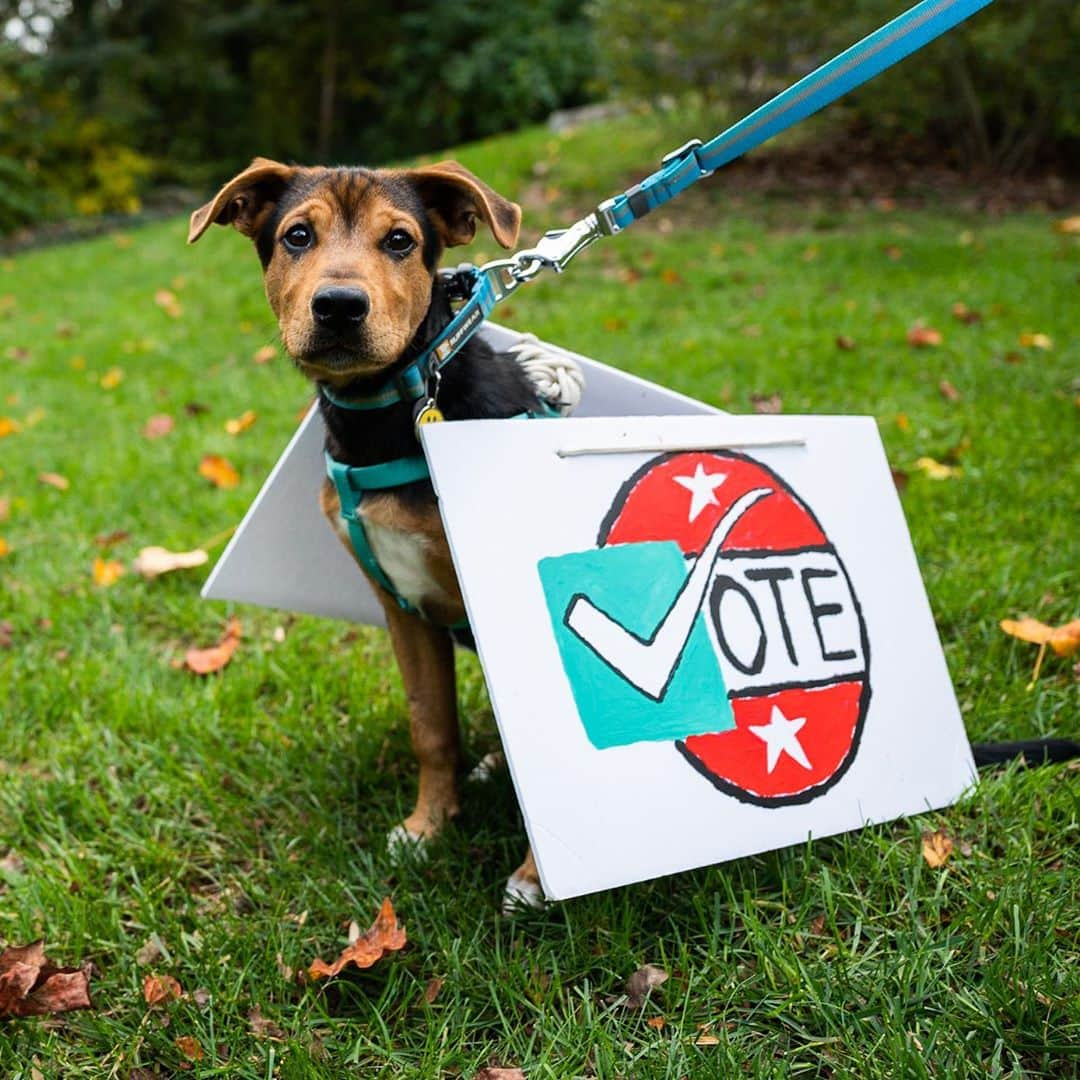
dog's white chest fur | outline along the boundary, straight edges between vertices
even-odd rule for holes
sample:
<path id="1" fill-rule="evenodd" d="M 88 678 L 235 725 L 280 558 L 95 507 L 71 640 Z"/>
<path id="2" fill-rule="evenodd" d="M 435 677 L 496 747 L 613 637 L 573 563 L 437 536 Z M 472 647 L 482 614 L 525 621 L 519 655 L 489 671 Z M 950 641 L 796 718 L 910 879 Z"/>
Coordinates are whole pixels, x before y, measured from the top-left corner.
<path id="1" fill-rule="evenodd" d="M 420 608 L 424 600 L 438 593 L 440 588 L 429 571 L 426 555 L 428 539 L 417 533 L 391 529 L 364 518 L 363 527 L 373 555 L 399 594 L 415 607 Z M 351 546 L 346 522 L 338 515 L 334 524 L 346 542 Z"/>

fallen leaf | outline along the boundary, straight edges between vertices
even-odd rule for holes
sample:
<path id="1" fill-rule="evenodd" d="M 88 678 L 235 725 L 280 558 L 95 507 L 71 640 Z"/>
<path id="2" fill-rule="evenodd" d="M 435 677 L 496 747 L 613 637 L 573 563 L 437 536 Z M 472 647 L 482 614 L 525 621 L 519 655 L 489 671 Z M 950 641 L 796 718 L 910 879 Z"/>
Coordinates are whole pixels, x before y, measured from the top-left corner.
<path id="1" fill-rule="evenodd" d="M 525 1074 L 520 1068 L 512 1067 L 485 1067 L 474 1075 L 473 1080 L 526 1080 Z"/>
<path id="2" fill-rule="evenodd" d="M 103 389 L 112 390 L 119 386 L 124 377 L 124 372 L 118 367 L 113 367 L 100 378 L 99 383 Z"/>
<path id="3" fill-rule="evenodd" d="M 14 630 L 13 624 L 9 621 L 5 620 L 0 620 L 0 648 L 10 648 L 12 644 L 12 637 Z"/>
<path id="4" fill-rule="evenodd" d="M 626 983 L 627 1001 L 627 1006 L 631 1008 L 642 1008 L 651 990 L 661 985 L 668 980 L 669 974 L 662 968 L 656 965 L 647 964 L 633 973 Z"/>
<path id="5" fill-rule="evenodd" d="M 1080 618 L 1055 628 L 1029 616 L 1018 620 L 1001 620 L 999 626 L 1005 633 L 1024 641 L 1042 645 L 1049 644 L 1056 654 L 1063 657 L 1070 656 L 1080 648 Z"/>
<path id="6" fill-rule="evenodd" d="M 197 401 L 190 401 L 184 404 L 184 412 L 190 416 L 197 416 L 209 412 L 209 406 Z"/>
<path id="7" fill-rule="evenodd" d="M 146 422 L 142 429 L 142 436 L 149 440 L 159 439 L 169 434 L 175 426 L 175 422 L 172 416 L 168 414 L 153 414 Z"/>
<path id="8" fill-rule="evenodd" d="M 44 942 L 40 940 L 25 946 L 7 948 L 0 955 L 0 1017 L 22 1017 L 54 1014 L 93 1007 L 89 995 L 89 974 L 87 968 L 57 967 L 49 962 L 44 951 Z"/>
<path id="9" fill-rule="evenodd" d="M 922 839 L 922 855 L 928 865 L 934 869 L 942 867 L 950 856 L 954 846 L 952 838 L 944 830 L 940 829 L 932 833 L 924 833 Z"/>
<path id="10" fill-rule="evenodd" d="M 11 553 L 12 549 L 8 541 L 4 538 L 0 536 L 0 558 L 5 557 Z"/>
<path id="11" fill-rule="evenodd" d="M 1060 220 L 1055 223 L 1055 230 L 1065 235 L 1080 235 L 1080 215 L 1075 215 Z"/>
<path id="12" fill-rule="evenodd" d="M 955 302 L 951 308 L 951 313 L 956 320 L 968 325 L 976 324 L 982 321 L 982 316 L 980 312 L 970 308 L 962 302 Z"/>
<path id="13" fill-rule="evenodd" d="M 209 674 L 218 672 L 230 662 L 239 645 L 242 630 L 240 621 L 232 617 L 227 625 L 225 635 L 215 646 L 203 649 L 190 648 L 185 652 L 184 665 L 189 670 L 197 674 Z"/>
<path id="14" fill-rule="evenodd" d="M 175 1039 L 175 1046 L 188 1061 L 202 1061 L 205 1055 L 200 1043 L 194 1036 L 181 1036 Z"/>
<path id="15" fill-rule="evenodd" d="M 646 1020 L 646 1025 L 657 1030 L 662 1030 L 665 1025 L 665 1018 L 662 1016 L 656 1016 Z"/>
<path id="16" fill-rule="evenodd" d="M 902 249 L 898 246 L 894 244 L 884 245 L 882 250 L 890 260 L 897 261 L 902 257 L 903 253 Z"/>
<path id="17" fill-rule="evenodd" d="M 918 323 L 909 328 L 907 335 L 907 342 L 915 348 L 936 347 L 943 343 L 943 335 L 936 329 Z"/>
<path id="18" fill-rule="evenodd" d="M 154 295 L 154 302 L 168 315 L 173 318 L 178 318 L 182 315 L 183 309 L 176 297 L 169 289 L 158 289 Z"/>
<path id="19" fill-rule="evenodd" d="M 947 379 L 942 379 L 939 383 L 939 391 L 946 400 L 954 403 L 961 400 L 961 396 L 953 384 Z"/>
<path id="20" fill-rule="evenodd" d="M 835 343 L 838 349 L 848 351 L 853 350 L 856 346 L 854 339 L 846 335 L 841 334 L 836 336 Z"/>
<path id="21" fill-rule="evenodd" d="M 136 963 L 142 966 L 148 965 L 154 963 L 164 955 L 160 939 L 156 934 L 152 934 L 135 954 Z"/>
<path id="22" fill-rule="evenodd" d="M 1044 333 L 1030 333 L 1026 332 L 1020 334 L 1018 339 L 1021 346 L 1037 348 L 1043 350 L 1051 350 L 1053 347 L 1053 342 L 1051 338 Z"/>
<path id="23" fill-rule="evenodd" d="M 695 1040 L 695 1045 L 702 1046 L 707 1046 L 718 1045 L 720 1040 L 717 1036 L 706 1034 L 701 1034 Z"/>
<path id="24" fill-rule="evenodd" d="M 313 979 L 335 976 L 350 963 L 361 969 L 371 967 L 387 952 L 400 950 L 407 942 L 405 930 L 398 922 L 389 896 L 383 900 L 379 914 L 371 928 L 346 947 L 331 966 L 318 958 L 308 967 L 308 975 Z"/>
<path id="25" fill-rule="evenodd" d="M 919 458 L 915 463 L 915 468 L 923 472 L 932 479 L 941 480 L 958 476 L 961 471 L 958 467 L 943 464 L 928 456 Z"/>
<path id="26" fill-rule="evenodd" d="M 225 430 L 229 435 L 236 436 L 247 430 L 256 422 L 257 416 L 256 412 L 249 409 L 244 412 L 238 417 L 234 419 L 230 419 L 225 422 Z"/>
<path id="27" fill-rule="evenodd" d="M 58 490 L 63 491 L 67 491 L 70 487 L 70 482 L 66 477 L 54 472 L 41 472 L 38 477 L 40 482 L 53 487 Z"/>
<path id="28" fill-rule="evenodd" d="M 175 570 L 195 568 L 208 562 L 208 553 L 201 549 L 184 552 L 174 552 L 159 546 L 150 546 L 140 550 L 133 564 L 133 569 L 144 578 L 150 579 Z"/>
<path id="29" fill-rule="evenodd" d="M 779 393 L 775 392 L 770 394 L 752 393 L 750 397 L 754 412 L 760 414 L 780 414 L 783 409 L 782 397 Z"/>
<path id="30" fill-rule="evenodd" d="M 252 357 L 253 362 L 259 365 L 265 364 L 273 360 L 277 354 L 277 349 L 272 345 L 265 345 L 256 350 Z"/>
<path id="31" fill-rule="evenodd" d="M 670 268 L 666 268 L 660 271 L 660 278 L 662 282 L 669 285 L 673 285 L 681 283 L 683 279 L 679 273 L 675 270 Z"/>
<path id="32" fill-rule="evenodd" d="M 910 420 L 906 413 L 901 412 L 896 415 L 895 421 L 898 429 L 905 433 L 909 432 L 911 427 Z"/>
<path id="33" fill-rule="evenodd" d="M 143 995 L 145 1003 L 152 1008 L 180 998 L 183 993 L 180 983 L 173 976 L 148 974 L 143 980 Z"/>
<path id="34" fill-rule="evenodd" d="M 281 1040 L 285 1039 L 285 1032 L 274 1022 L 262 1016 L 260 1006 L 256 1004 L 247 1014 L 250 1029 L 253 1036 L 260 1039 Z"/>
<path id="35" fill-rule="evenodd" d="M 94 544 L 103 549 L 109 548 L 130 538 L 130 533 L 125 530 L 115 530 L 108 533 L 97 534 L 94 538 Z"/>
<path id="36" fill-rule="evenodd" d="M 239 474 L 231 463 L 220 455 L 209 454 L 204 456 L 200 462 L 198 470 L 201 475 L 217 487 L 223 489 L 230 489 L 236 487 L 239 483 Z"/>
<path id="37" fill-rule="evenodd" d="M 92 576 L 94 584 L 99 587 L 109 587 L 115 584 L 125 572 L 125 567 L 121 562 L 114 560 L 106 560 L 99 557 L 95 557 L 92 568 Z"/>
<path id="38" fill-rule="evenodd" d="M 423 994 L 423 1000 L 429 1005 L 434 1003 L 438 996 L 444 984 L 444 980 L 438 977 L 434 977 L 428 981 Z"/>
<path id="39" fill-rule="evenodd" d="M 908 473 L 904 470 L 896 468 L 891 468 L 891 474 L 896 490 L 901 492 L 906 489 L 909 480 Z"/>
<path id="40" fill-rule="evenodd" d="M 0 439 L 19 432 L 22 426 L 13 419 L 8 417 L 0 417 Z"/>
<path id="41" fill-rule="evenodd" d="M 5 495 L 6 496 L 0 496 L 0 521 L 4 521 L 8 520 L 11 514 L 11 502 L 10 497 Z"/>

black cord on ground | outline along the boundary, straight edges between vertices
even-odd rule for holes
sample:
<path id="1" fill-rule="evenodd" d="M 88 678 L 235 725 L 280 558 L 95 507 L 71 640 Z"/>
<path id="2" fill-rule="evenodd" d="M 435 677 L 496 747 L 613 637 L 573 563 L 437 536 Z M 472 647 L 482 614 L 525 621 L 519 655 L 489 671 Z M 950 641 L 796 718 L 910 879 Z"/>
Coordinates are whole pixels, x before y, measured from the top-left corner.
<path id="1" fill-rule="evenodd" d="M 971 747 L 976 765 L 982 767 L 1006 764 L 1017 758 L 1027 767 L 1067 761 L 1080 756 L 1080 743 L 1067 738 L 1046 738 L 993 743 L 973 743 Z"/>

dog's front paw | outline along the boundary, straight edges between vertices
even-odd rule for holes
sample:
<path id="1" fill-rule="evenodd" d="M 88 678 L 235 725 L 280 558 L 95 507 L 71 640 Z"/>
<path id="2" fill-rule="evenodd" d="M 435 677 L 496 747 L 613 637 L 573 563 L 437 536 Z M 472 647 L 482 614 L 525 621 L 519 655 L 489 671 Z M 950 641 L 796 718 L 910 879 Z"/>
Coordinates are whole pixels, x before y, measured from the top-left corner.
<path id="1" fill-rule="evenodd" d="M 401 861 L 407 859 L 422 859 L 426 857 L 429 837 L 409 829 L 402 823 L 394 827 L 387 836 L 387 849 L 389 854 L 394 861 Z"/>
<path id="2" fill-rule="evenodd" d="M 507 881 L 503 895 L 502 911 L 504 916 L 511 916 L 524 909 L 543 909 L 546 905 L 546 900 L 539 882 L 530 876 L 526 876 L 519 872 L 515 872 Z"/>

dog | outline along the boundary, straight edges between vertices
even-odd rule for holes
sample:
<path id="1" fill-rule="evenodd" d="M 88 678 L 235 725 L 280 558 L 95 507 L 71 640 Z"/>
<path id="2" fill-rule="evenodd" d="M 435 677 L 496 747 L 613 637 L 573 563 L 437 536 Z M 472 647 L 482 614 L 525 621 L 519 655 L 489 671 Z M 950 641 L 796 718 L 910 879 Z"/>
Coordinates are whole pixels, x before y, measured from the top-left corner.
<path id="1" fill-rule="evenodd" d="M 361 410 L 347 406 L 390 385 L 452 319 L 451 297 L 436 270 L 446 248 L 471 242 L 481 221 L 504 249 L 514 246 L 520 229 L 521 207 L 500 195 L 458 163 L 451 161 L 405 170 L 303 167 L 257 158 L 192 215 L 188 243 L 195 243 L 212 224 L 231 226 L 252 240 L 262 265 L 266 295 L 278 322 L 282 344 L 296 366 L 317 388 L 329 457 L 347 466 L 371 466 L 419 454 L 410 401 Z M 455 641 L 470 645 L 462 597 L 430 481 L 424 478 L 366 494 L 359 507 L 363 533 L 386 581 L 381 582 L 358 557 L 382 606 L 408 700 L 411 743 L 420 768 L 416 808 L 390 835 L 391 846 L 426 843 L 459 812 L 458 778 L 461 762 L 453 650 Z M 437 390 L 437 407 L 446 419 L 505 418 L 544 411 L 544 402 L 518 364 L 501 357 L 475 335 L 443 370 Z M 508 903 L 542 904 L 542 892 L 531 849 L 505 886 Z M 319 494 L 321 508 L 347 549 L 356 557 L 336 486 L 326 479 Z"/>

